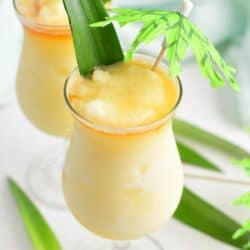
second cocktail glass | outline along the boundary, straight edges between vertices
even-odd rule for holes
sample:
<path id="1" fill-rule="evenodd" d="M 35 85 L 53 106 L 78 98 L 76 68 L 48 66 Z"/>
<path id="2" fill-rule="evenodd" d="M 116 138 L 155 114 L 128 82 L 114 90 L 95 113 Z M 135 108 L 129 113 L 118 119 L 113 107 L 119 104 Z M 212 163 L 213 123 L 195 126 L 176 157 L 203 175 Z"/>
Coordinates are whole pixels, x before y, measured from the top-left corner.
<path id="1" fill-rule="evenodd" d="M 16 86 L 17 96 L 20 106 L 24 114 L 33 125 L 49 135 L 53 136 L 55 147 L 49 149 L 34 160 L 31 167 L 28 172 L 28 177 L 29 185 L 35 195 L 41 200 L 52 206 L 60 207 L 64 207 L 64 201 L 61 192 L 61 181 L 60 183 L 61 169 L 63 164 L 62 159 L 66 146 L 66 138 L 71 135 L 72 127 L 72 119 L 64 102 L 63 93 L 63 87 L 66 77 L 76 65 L 73 46 L 70 29 L 67 24 L 60 25 L 56 24 L 43 24 L 32 17 L 28 16 L 21 12 L 18 5 L 19 1 L 15 1 L 14 4 L 16 11 L 24 29 L 24 42 L 18 70 Z"/>

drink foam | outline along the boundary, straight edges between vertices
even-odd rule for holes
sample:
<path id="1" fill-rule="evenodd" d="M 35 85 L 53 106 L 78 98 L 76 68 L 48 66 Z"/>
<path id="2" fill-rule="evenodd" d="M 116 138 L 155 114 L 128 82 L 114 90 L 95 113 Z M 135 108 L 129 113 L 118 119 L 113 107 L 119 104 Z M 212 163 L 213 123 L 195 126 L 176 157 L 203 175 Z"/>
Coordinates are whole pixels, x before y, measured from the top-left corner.
<path id="1" fill-rule="evenodd" d="M 91 77 L 87 78 L 81 77 L 79 73 L 75 72 L 73 76 L 70 80 L 69 97 L 72 107 L 82 116 L 95 123 L 108 126 L 125 128 L 148 124 L 163 117 L 173 108 L 177 101 L 178 95 L 175 84 L 171 78 L 161 68 L 154 71 L 150 70 L 151 65 L 142 61 L 133 61 L 118 63 L 110 66 L 100 67 L 94 71 Z"/>

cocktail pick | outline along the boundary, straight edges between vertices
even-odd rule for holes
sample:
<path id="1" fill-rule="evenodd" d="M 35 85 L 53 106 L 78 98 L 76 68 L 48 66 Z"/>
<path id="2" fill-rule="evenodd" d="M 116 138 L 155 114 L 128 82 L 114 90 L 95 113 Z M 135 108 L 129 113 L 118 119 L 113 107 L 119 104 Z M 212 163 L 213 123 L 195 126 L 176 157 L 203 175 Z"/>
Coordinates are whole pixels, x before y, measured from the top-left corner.
<path id="1" fill-rule="evenodd" d="M 161 45 L 161 50 L 155 61 L 155 62 L 152 67 L 152 70 L 155 70 L 161 61 L 163 57 L 166 52 L 167 48 L 167 42 L 165 37 Z M 183 0 L 182 3 L 181 9 L 182 9 L 181 13 L 185 16 L 188 17 L 190 14 L 194 6 L 193 2 L 192 2 L 189 0 Z"/>
<path id="2" fill-rule="evenodd" d="M 181 72 L 181 66 L 190 47 L 195 57 L 203 76 L 209 79 L 212 87 L 220 87 L 224 86 L 226 82 L 229 82 L 234 90 L 239 90 L 239 86 L 235 78 L 235 69 L 228 65 L 216 49 L 213 44 L 196 24 L 195 24 L 183 14 L 187 15 L 191 12 L 193 4 L 189 1 L 183 1 L 184 10 L 181 12 L 177 12 L 165 10 L 143 9 L 132 9 L 116 8 L 109 11 L 114 14 L 105 18 L 106 20 L 91 24 L 91 27 L 104 27 L 109 25 L 110 23 L 117 22 L 122 26 L 132 23 L 143 23 L 142 27 L 137 34 L 130 47 L 126 56 L 126 60 L 131 60 L 134 54 L 140 45 L 149 43 L 163 35 L 166 39 L 167 44 L 163 45 L 163 48 L 159 56 L 160 59 L 165 53 L 169 63 L 169 74 L 172 78 L 178 76 Z"/>
<path id="3" fill-rule="evenodd" d="M 185 177 L 190 179 L 194 179 L 204 181 L 221 183 L 239 185 L 250 186 L 250 181 L 238 178 L 233 178 L 229 176 L 223 175 L 225 174 L 221 174 L 215 173 L 217 174 L 211 173 L 212 174 L 202 173 L 197 173 L 193 171 L 185 171 Z"/>

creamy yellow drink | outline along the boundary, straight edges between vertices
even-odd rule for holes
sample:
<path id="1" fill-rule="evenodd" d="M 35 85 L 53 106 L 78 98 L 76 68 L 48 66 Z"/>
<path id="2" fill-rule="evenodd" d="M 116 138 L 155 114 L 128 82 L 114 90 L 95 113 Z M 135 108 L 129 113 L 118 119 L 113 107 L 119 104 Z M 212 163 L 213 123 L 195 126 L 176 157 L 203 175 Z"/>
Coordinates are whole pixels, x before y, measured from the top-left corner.
<path id="1" fill-rule="evenodd" d="M 66 136 L 70 134 L 72 130 L 72 119 L 65 105 L 63 95 L 63 87 L 66 77 L 76 65 L 73 46 L 70 29 L 68 25 L 67 17 L 61 1 L 31 0 L 17 0 L 15 4 L 18 13 L 24 27 L 24 42 L 17 79 L 17 95 L 21 108 L 28 119 L 37 127 L 47 133 L 58 136 Z"/>
<path id="2" fill-rule="evenodd" d="M 63 187 L 66 200 L 70 209 L 79 222 L 92 232 L 104 237 L 117 240 L 124 240 L 137 238 L 150 233 L 158 228 L 172 216 L 180 200 L 183 187 L 183 174 L 180 159 L 172 129 L 172 119 L 176 108 L 181 96 L 181 87 L 178 80 L 173 80 L 168 76 L 164 65 L 155 71 L 150 70 L 151 64 L 146 57 L 141 57 L 131 62 L 123 62 L 99 68 L 94 71 L 90 78 L 82 78 L 76 70 L 66 83 L 65 96 L 75 121 L 75 127 L 65 163 L 63 175 Z"/>
<path id="3" fill-rule="evenodd" d="M 62 0 L 16 0 L 15 3 L 19 13 L 24 17 L 29 19 L 36 23 L 42 24 L 45 25 L 68 25 L 68 19 Z"/>

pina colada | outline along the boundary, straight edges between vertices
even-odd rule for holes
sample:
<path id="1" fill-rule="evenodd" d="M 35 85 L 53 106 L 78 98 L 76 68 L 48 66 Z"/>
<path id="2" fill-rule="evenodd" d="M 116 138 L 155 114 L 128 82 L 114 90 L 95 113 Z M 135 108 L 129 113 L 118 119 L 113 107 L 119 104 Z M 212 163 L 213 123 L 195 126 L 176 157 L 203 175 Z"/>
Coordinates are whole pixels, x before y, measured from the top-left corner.
<path id="1" fill-rule="evenodd" d="M 38 128 L 52 135 L 61 136 L 66 136 L 70 134 L 72 129 L 72 119 L 68 111 L 64 102 L 62 89 L 66 77 L 76 65 L 72 40 L 67 18 L 62 1 L 56 0 L 51 1 L 27 0 L 16 0 L 15 5 L 17 11 L 24 28 L 24 42 L 17 79 L 17 96 L 22 110 L 28 119 Z"/>
<path id="2" fill-rule="evenodd" d="M 32 124 L 36 127 L 50 135 L 66 138 L 72 133 L 73 121 L 71 116 L 64 101 L 63 92 L 63 88 L 66 77 L 76 65 L 73 43 L 66 13 L 61 0 L 15 0 L 15 7 L 19 18 L 24 28 L 24 39 L 22 52 L 17 76 L 16 89 L 18 100 L 22 111 Z M 62 143 L 41 153 L 41 156 L 34 157 L 31 167 L 27 173 L 27 177 L 28 183 L 35 196 L 48 205 L 55 207 L 65 207 L 61 189 L 61 169 L 63 165 L 63 155 L 66 146 L 64 141 L 53 138 Z"/>
<path id="3" fill-rule="evenodd" d="M 167 75 L 165 65 L 151 72 L 152 60 L 144 56 L 140 56 L 134 60 L 96 68 L 90 77 L 83 78 L 77 71 L 73 72 L 66 84 L 65 91 L 65 97 L 75 121 L 75 127 L 66 159 L 63 177 L 63 187 L 66 200 L 70 209 L 79 222 L 91 231 L 103 237 L 118 240 L 134 239 L 150 233 L 158 228 L 172 216 L 180 200 L 183 187 L 183 174 L 180 159 L 172 129 L 171 121 L 181 97 L 181 87 L 178 79 L 174 80 Z"/>

